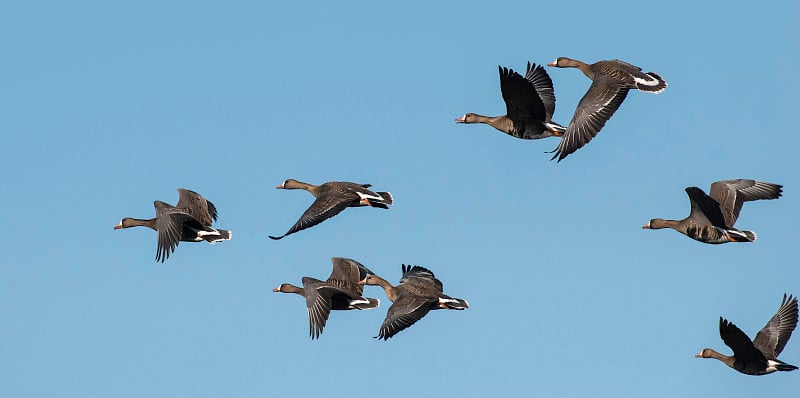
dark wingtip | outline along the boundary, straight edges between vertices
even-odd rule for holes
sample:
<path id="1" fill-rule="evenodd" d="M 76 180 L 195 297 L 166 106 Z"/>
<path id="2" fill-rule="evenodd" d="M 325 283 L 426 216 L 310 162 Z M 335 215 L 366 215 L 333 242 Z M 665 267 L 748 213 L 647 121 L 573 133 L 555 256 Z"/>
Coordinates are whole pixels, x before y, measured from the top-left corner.
<path id="1" fill-rule="evenodd" d="M 798 367 L 793 365 L 783 363 L 777 365 L 776 368 L 779 371 L 793 371 L 798 369 Z"/>
<path id="2" fill-rule="evenodd" d="M 277 236 L 279 237 L 273 236 L 268 236 L 270 239 L 275 240 L 279 240 L 286 236 L 284 235 L 282 236 Z"/>

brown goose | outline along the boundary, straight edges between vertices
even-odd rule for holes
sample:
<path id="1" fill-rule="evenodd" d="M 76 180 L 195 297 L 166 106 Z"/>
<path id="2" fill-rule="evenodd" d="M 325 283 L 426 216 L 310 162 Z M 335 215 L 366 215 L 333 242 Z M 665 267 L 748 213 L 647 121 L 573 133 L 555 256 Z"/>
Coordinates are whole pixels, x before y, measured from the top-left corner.
<path id="1" fill-rule="evenodd" d="M 353 259 L 332 257 L 333 270 L 328 279 L 324 281 L 308 277 L 302 277 L 303 288 L 285 283 L 272 290 L 275 292 L 292 293 L 298 294 L 306 298 L 306 302 L 309 321 L 309 332 L 312 339 L 317 339 L 322 332 L 331 310 L 371 309 L 379 306 L 379 299 L 362 297 L 363 291 L 363 285 L 359 283 L 373 272 Z"/>
<path id="2" fill-rule="evenodd" d="M 268 236 L 272 239 L 277 240 L 294 233 L 316 225 L 327 219 L 336 215 L 348 207 L 370 206 L 386 209 L 393 204 L 393 198 L 390 192 L 374 192 L 368 189 L 371 184 L 358 184 L 350 182 L 328 182 L 318 186 L 309 184 L 292 179 L 288 179 L 283 183 L 275 188 L 280 189 L 305 189 L 317 198 L 295 224 L 283 236 Z"/>
<path id="3" fill-rule="evenodd" d="M 732 323 L 720 317 L 719 325 L 720 335 L 724 343 L 732 349 L 734 356 L 728 356 L 721 354 L 710 348 L 704 348 L 700 353 L 695 355 L 696 358 L 712 358 L 720 360 L 728 366 L 742 373 L 750 375 L 763 375 L 779 371 L 790 371 L 798 369 L 798 366 L 791 365 L 777 359 L 778 355 L 782 352 L 798 322 L 798 299 L 784 294 L 782 302 L 777 312 L 758 333 L 753 341 L 742 331 Z"/>
<path id="4" fill-rule="evenodd" d="M 190 190 L 178 188 L 179 200 L 177 206 L 173 206 L 158 200 L 154 201 L 154 206 L 156 210 L 156 217 L 151 219 L 124 218 L 113 229 L 119 229 L 140 226 L 148 227 L 158 232 L 158 241 L 156 261 L 164 262 L 175 249 L 180 241 L 191 242 L 205 241 L 212 243 L 231 239 L 233 233 L 228 230 L 218 230 L 211 227 L 212 222 L 217 219 L 217 211 L 215 206 L 200 195 Z"/>
<path id="5" fill-rule="evenodd" d="M 487 124 L 513 137 L 524 139 L 538 139 L 553 136 L 561 136 L 566 129 L 562 126 L 551 121 L 555 106 L 555 98 L 552 81 L 542 66 L 528 62 L 525 77 L 509 68 L 499 67 L 501 92 L 507 108 L 507 115 L 491 117 L 470 113 L 454 120 L 458 123 L 480 123 Z"/>
<path id="6" fill-rule="evenodd" d="M 630 89 L 636 89 L 647 92 L 660 93 L 667 87 L 667 82 L 654 72 L 643 73 L 640 68 L 620 60 L 609 60 L 599 61 L 591 65 L 565 57 L 560 57 L 547 66 L 564 68 L 571 67 L 580 69 L 585 75 L 593 81 L 587 92 L 579 102 L 573 117 L 566 129 L 561 141 L 555 150 L 555 154 L 551 160 L 556 158 L 560 161 L 586 144 L 597 135 L 625 99 Z"/>
<path id="7" fill-rule="evenodd" d="M 466 300 L 454 298 L 443 294 L 443 285 L 430 270 L 419 266 L 409 266 L 402 264 L 403 275 L 398 286 L 393 286 L 386 280 L 376 275 L 369 275 L 363 284 L 381 286 L 389 299 L 393 302 L 376 338 L 387 340 L 399 332 L 409 327 L 427 314 L 430 310 L 445 309 L 462 310 L 469 307 Z"/>
<path id="8" fill-rule="evenodd" d="M 710 196 L 705 194 L 699 187 L 689 187 L 685 189 L 689 197 L 691 205 L 690 215 L 682 220 L 667 220 L 658 218 L 650 220 L 642 229 L 654 229 L 671 228 L 691 238 L 704 243 L 717 244 L 732 242 L 751 242 L 756 240 L 756 234 L 752 231 L 743 231 L 733 228 L 744 202 L 765 199 L 775 199 L 780 197 L 782 192 L 781 185 L 746 179 L 715 181 L 711 186 Z"/>

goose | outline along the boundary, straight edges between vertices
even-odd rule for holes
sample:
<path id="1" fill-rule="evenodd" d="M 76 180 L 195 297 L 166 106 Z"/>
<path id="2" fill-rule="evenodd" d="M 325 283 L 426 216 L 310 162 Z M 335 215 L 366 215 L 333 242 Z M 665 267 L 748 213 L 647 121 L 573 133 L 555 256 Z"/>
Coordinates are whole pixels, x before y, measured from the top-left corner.
<path id="1" fill-rule="evenodd" d="M 593 81 L 588 90 L 578 104 L 575 112 L 551 160 L 558 157 L 558 162 L 585 145 L 595 137 L 619 107 L 626 97 L 630 88 L 657 94 L 667 88 L 667 82 L 658 74 L 651 72 L 643 73 L 639 67 L 617 59 L 600 61 L 590 64 L 564 57 L 559 57 L 547 66 L 563 68 L 577 68 Z"/>
<path id="2" fill-rule="evenodd" d="M 378 307 L 380 303 L 378 299 L 362 297 L 364 287 L 359 282 L 364 280 L 372 272 L 357 261 L 346 258 L 335 257 L 331 258 L 333 269 L 328 279 L 324 281 L 308 277 L 302 277 L 302 288 L 288 283 L 284 283 L 273 289 L 273 292 L 292 293 L 305 296 L 309 322 L 309 333 L 312 340 L 319 337 L 323 330 L 331 310 L 369 309 Z"/>
<path id="3" fill-rule="evenodd" d="M 304 189 L 317 198 L 308 209 L 302 214 L 300 218 L 283 236 L 269 236 L 272 240 L 277 240 L 294 233 L 314 226 L 336 215 L 348 207 L 368 206 L 386 209 L 393 204 L 393 198 L 390 192 L 374 192 L 368 189 L 371 184 L 358 184 L 351 182 L 327 182 L 317 186 L 289 178 L 275 188 L 280 189 Z"/>
<path id="4" fill-rule="evenodd" d="M 473 113 L 468 113 L 459 118 L 455 119 L 455 123 L 480 123 L 487 124 L 502 132 L 517 138 L 530 140 L 563 135 L 565 127 L 551 121 L 555 108 L 555 98 L 552 81 L 542 66 L 528 62 L 525 77 L 511 69 L 499 66 L 500 82 L 502 96 L 506 104 L 507 114 L 502 116 L 489 117 Z"/>
<path id="5" fill-rule="evenodd" d="M 715 181 L 711 186 L 710 195 L 705 194 L 699 187 L 689 187 L 685 190 L 690 199 L 691 209 L 690 215 L 682 220 L 667 220 L 659 218 L 652 219 L 641 228 L 646 229 L 654 229 L 671 228 L 691 238 L 704 243 L 713 244 L 719 244 L 731 242 L 754 242 L 758 236 L 752 231 L 743 231 L 733 228 L 744 202 L 765 199 L 778 199 L 782 193 L 782 185 L 746 179 Z"/>
<path id="6" fill-rule="evenodd" d="M 217 219 L 217 211 L 214 204 L 195 192 L 187 189 L 178 188 L 179 200 L 176 207 L 158 200 L 154 201 L 154 205 L 156 212 L 156 217 L 151 219 L 140 219 L 128 217 L 122 219 L 113 229 L 120 229 L 141 226 L 150 228 L 158 232 L 158 240 L 156 260 L 163 262 L 174 252 L 180 241 L 191 242 L 207 241 L 212 244 L 218 242 L 231 239 L 233 231 L 212 228 L 210 224 Z"/>
<path id="7" fill-rule="evenodd" d="M 444 309 L 463 310 L 469 307 L 466 300 L 451 297 L 442 293 L 443 289 L 442 282 L 434 276 L 433 272 L 421 266 L 413 266 L 402 264 L 402 277 L 398 286 L 393 286 L 388 281 L 374 274 L 367 277 L 362 283 L 368 285 L 376 285 L 383 288 L 388 299 L 393 302 L 382 325 L 376 338 L 387 340 L 399 332 L 411 326 L 423 317 L 431 310 Z"/>
<path id="8" fill-rule="evenodd" d="M 784 294 L 782 302 L 777 312 L 757 334 L 755 340 L 751 341 L 749 337 L 734 324 L 720 317 L 719 324 L 720 336 L 725 344 L 731 348 L 734 355 L 728 356 L 721 354 L 710 348 L 705 348 L 694 357 L 698 358 L 713 358 L 742 373 L 750 375 L 764 375 L 779 371 L 792 371 L 798 369 L 798 366 L 790 365 L 776 358 L 782 352 L 798 322 L 798 299 Z"/>

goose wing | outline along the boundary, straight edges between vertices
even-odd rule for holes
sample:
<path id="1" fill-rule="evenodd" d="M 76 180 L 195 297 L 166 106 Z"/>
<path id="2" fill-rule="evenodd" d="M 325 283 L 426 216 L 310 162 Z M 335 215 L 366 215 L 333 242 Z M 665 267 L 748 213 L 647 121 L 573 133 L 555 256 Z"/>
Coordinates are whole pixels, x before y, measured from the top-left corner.
<path id="1" fill-rule="evenodd" d="M 551 160 L 557 157 L 559 162 L 569 155 L 588 143 L 597 135 L 625 99 L 630 89 L 612 77 L 599 74 L 595 79 L 584 96 L 579 102 L 573 117 L 568 126 Z"/>
<path id="2" fill-rule="evenodd" d="M 784 294 L 782 302 L 777 312 L 761 330 L 757 334 L 753 344 L 759 350 L 769 359 L 775 359 L 782 352 L 798 322 L 798 300 L 790 295 L 788 297 Z"/>
<path id="3" fill-rule="evenodd" d="M 507 116 L 512 119 L 538 120 L 541 121 L 545 120 L 546 115 L 545 106 L 532 82 L 511 69 L 499 66 L 501 92 L 507 108 Z"/>
<path id="4" fill-rule="evenodd" d="M 539 119 L 543 121 L 550 121 L 554 113 L 556 100 L 553 87 L 553 82 L 543 66 L 528 62 L 525 77 L 533 86 L 540 99 L 543 104 L 545 111 L 545 119 Z"/>
<path id="5" fill-rule="evenodd" d="M 271 239 L 277 240 L 294 233 L 314 226 L 338 214 L 348 207 L 351 202 L 350 199 L 337 196 L 325 195 L 317 198 L 312 204 L 301 216 L 295 224 L 282 236 L 270 236 Z"/>
<path id="6" fill-rule="evenodd" d="M 367 278 L 367 276 L 374 273 L 359 262 L 347 258 L 335 257 L 331 259 L 333 267 L 331 274 L 328 279 L 328 283 L 338 283 L 340 288 L 344 289 L 358 296 L 363 295 L 363 286 L 357 283 Z"/>
<path id="7" fill-rule="evenodd" d="M 781 196 L 782 190 L 780 185 L 747 179 L 736 179 L 732 180 L 725 180 L 712 183 L 710 191 L 710 196 L 718 202 L 724 216 L 726 225 L 732 228 L 739 216 L 743 202 L 764 199 L 775 199 Z"/>
<path id="8" fill-rule="evenodd" d="M 427 314 L 431 308 L 431 302 L 429 299 L 402 292 L 389 309 L 386 317 L 379 331 L 377 338 L 385 340 L 389 339 L 399 332 L 411 326 Z"/>
<path id="9" fill-rule="evenodd" d="M 181 188 L 178 189 L 179 197 L 178 204 L 174 207 L 184 210 L 193 216 L 205 226 L 211 226 L 212 222 L 217 219 L 217 211 L 214 205 L 199 194 L 193 191 Z"/>
<path id="10" fill-rule="evenodd" d="M 154 205 L 156 212 L 156 226 L 158 235 L 158 239 L 156 261 L 164 262 L 176 248 L 181 240 L 184 226 L 200 230 L 206 229 L 194 217 L 180 209 L 161 201 L 155 201 Z"/>
<path id="11" fill-rule="evenodd" d="M 690 200 L 691 210 L 689 218 L 693 219 L 697 224 L 712 225 L 718 227 L 727 229 L 726 223 L 719 205 L 716 200 L 705 194 L 699 187 L 687 187 L 685 190 Z"/>
<path id="12" fill-rule="evenodd" d="M 754 345 L 748 336 L 734 324 L 720 317 L 720 321 L 719 325 L 720 335 L 724 343 L 732 349 L 737 361 L 762 363 L 766 368 L 766 359 L 762 353 Z"/>

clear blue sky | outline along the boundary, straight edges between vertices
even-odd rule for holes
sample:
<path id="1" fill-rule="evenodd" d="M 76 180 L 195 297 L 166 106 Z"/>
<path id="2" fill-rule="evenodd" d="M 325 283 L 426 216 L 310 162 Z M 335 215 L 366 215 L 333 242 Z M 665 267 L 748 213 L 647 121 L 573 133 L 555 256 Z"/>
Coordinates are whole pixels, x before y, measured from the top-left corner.
<path id="1" fill-rule="evenodd" d="M 0 243 L 0 393 L 4 397 L 127 397 L 404 396 L 679 397 L 797 395 L 800 372 L 748 378 L 715 361 L 692 358 L 703 346 L 730 353 L 717 334 L 718 316 L 724 316 L 753 336 L 777 309 L 783 292 L 800 294 L 800 269 L 797 263 L 798 186 L 797 127 L 798 4 L 790 1 L 760 2 L 757 7 L 628 2 L 475 2 L 436 5 L 429 2 L 273 3 L 141 2 L 30 2 L 0 5 L 0 70 L 3 190 L 0 214 L 8 234 Z M 469 111 L 493 116 L 506 113 L 499 91 L 497 64 L 524 71 L 525 62 L 548 63 L 560 55 L 592 62 L 616 57 L 660 74 L 670 85 L 661 95 L 633 92 L 596 139 L 557 165 L 547 159 L 558 140 L 521 141 L 482 125 L 456 125 L 452 119 Z M 333 313 L 320 340 L 310 341 L 303 299 L 270 291 L 281 282 L 299 283 L 302 276 L 327 277 L 333 256 L 352 257 L 396 284 L 402 262 L 427 266 L 443 281 L 446 293 L 469 300 L 468 311 L 436 311 L 387 342 L 374 340 L 389 303 L 377 286 L 366 290 L 384 304 L 376 310 Z M 736 226 L 759 233 L 753 244 L 703 245 L 672 231 L 640 229 L 652 217 L 683 218 L 690 208 L 683 188 L 731 178 L 753 178 L 785 185 L 783 199 L 747 203 Z M 153 199 L 176 203 L 178 186 L 196 190 L 218 205 L 218 226 L 234 230 L 234 240 L 214 245 L 185 243 L 163 264 L 154 262 L 157 235 L 147 229 L 112 230 L 122 217 L 153 217 Z M 313 199 L 305 192 L 275 190 L 286 177 L 314 183 L 346 179 L 393 192 L 397 204 L 390 210 L 351 209 L 316 227 L 274 242 L 266 236 L 285 232 Z M 567 124 L 590 81 L 577 70 L 548 68 L 557 95 L 556 121 Z M 800 366 L 800 331 L 780 357 Z"/>

